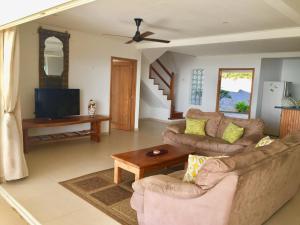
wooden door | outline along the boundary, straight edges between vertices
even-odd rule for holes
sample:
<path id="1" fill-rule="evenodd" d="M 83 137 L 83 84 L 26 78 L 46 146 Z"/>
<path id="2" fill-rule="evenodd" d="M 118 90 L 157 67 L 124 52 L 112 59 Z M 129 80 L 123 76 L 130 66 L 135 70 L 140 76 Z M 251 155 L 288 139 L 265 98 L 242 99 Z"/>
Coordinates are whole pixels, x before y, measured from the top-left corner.
<path id="1" fill-rule="evenodd" d="M 136 60 L 120 58 L 112 57 L 111 64 L 111 97 L 110 104 L 111 126 L 112 128 L 124 130 L 133 130 L 134 128 L 135 111 L 136 79 L 136 70 L 137 62 Z"/>

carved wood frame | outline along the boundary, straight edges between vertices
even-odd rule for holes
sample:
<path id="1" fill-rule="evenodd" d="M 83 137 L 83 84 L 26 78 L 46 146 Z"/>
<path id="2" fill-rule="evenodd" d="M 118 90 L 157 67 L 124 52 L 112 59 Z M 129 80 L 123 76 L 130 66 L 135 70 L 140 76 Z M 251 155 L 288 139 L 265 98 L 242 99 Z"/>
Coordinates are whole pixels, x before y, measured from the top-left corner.
<path id="1" fill-rule="evenodd" d="M 68 88 L 68 82 L 69 62 L 69 42 L 70 34 L 67 32 L 61 32 L 44 29 L 41 26 L 38 30 L 39 36 L 39 87 L 42 88 Z M 61 76 L 46 75 L 44 68 L 44 57 L 45 41 L 48 37 L 52 37 L 53 36 L 59 39 L 63 44 L 64 64 L 64 68 Z"/>

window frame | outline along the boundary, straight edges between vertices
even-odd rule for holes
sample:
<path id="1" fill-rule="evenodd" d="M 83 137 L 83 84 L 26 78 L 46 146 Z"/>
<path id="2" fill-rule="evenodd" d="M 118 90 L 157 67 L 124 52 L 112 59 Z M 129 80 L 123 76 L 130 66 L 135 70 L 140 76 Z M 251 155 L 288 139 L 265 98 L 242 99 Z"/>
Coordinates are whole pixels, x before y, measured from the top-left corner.
<path id="1" fill-rule="evenodd" d="M 255 68 L 219 68 L 218 79 L 217 89 L 216 104 L 216 112 L 220 112 L 219 108 L 220 104 L 220 95 L 221 89 L 222 77 L 222 73 L 225 71 L 247 71 L 252 72 L 251 89 L 249 104 L 248 120 L 249 118 L 250 120 L 251 116 L 252 103 L 253 95 L 254 78 L 255 76 Z"/>

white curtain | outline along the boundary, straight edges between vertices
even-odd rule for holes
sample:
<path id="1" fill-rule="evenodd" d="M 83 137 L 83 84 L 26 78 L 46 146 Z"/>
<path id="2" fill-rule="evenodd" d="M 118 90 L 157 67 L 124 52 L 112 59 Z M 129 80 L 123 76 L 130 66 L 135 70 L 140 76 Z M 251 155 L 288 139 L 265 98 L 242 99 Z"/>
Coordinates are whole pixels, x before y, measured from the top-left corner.
<path id="1" fill-rule="evenodd" d="M 16 28 L 12 28 L 0 32 L 0 40 L 2 44 L 0 48 L 0 54 L 1 58 L 0 67 L 1 71 L 0 76 L 2 88 L 0 88 L 2 98 L 1 103 L 1 124 L 0 161 L 0 176 L 2 177 L 2 181 L 6 181 L 20 179 L 28 176 L 28 171 L 23 150 L 23 140 L 21 116 L 19 92 L 19 48 L 18 33 Z"/>

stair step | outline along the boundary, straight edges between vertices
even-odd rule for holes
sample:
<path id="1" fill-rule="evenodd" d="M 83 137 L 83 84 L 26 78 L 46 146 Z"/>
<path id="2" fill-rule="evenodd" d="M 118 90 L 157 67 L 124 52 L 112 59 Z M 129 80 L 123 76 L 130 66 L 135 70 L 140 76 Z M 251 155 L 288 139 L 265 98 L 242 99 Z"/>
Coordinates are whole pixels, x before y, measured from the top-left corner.
<path id="1" fill-rule="evenodd" d="M 180 119 L 184 119 L 183 114 L 183 112 L 174 112 L 171 114 L 171 118 L 170 116 L 169 120 Z"/>
<path id="2" fill-rule="evenodd" d="M 168 98 L 169 98 L 169 94 L 164 92 L 166 91 L 165 90 L 159 86 L 160 85 L 155 83 L 153 84 L 158 86 L 158 90 L 159 90 L 163 92 L 163 95 L 168 96 Z M 169 100 L 171 99 L 167 99 Z"/>

